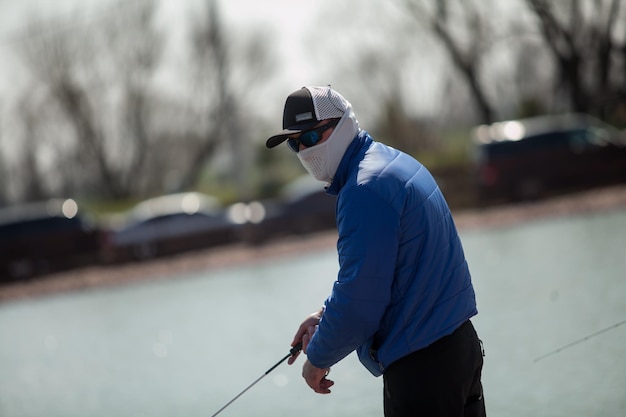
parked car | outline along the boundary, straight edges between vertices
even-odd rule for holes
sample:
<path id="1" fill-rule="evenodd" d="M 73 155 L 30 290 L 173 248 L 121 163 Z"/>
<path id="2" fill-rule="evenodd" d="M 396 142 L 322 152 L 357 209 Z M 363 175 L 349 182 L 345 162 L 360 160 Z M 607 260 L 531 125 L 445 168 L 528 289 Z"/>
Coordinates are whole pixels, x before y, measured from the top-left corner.
<path id="1" fill-rule="evenodd" d="M 293 181 L 283 188 L 280 194 L 275 198 L 252 202 L 247 205 L 248 221 L 244 228 L 245 232 L 243 239 L 251 243 L 258 244 L 277 237 L 292 235 L 305 235 L 313 232 L 332 229 L 336 227 L 335 217 L 336 197 L 327 194 L 322 183 L 314 179 L 308 174 Z M 247 206 L 236 206 L 236 212 L 243 213 L 242 208 Z M 235 215 L 235 221 L 242 221 L 241 215 Z"/>
<path id="2" fill-rule="evenodd" d="M 501 122 L 477 127 L 473 132 L 476 149 L 476 179 L 480 202 L 486 202 L 536 199 L 551 194 L 626 181 L 626 139 L 623 132 L 588 115 L 582 114 L 564 114 Z"/>
<path id="3" fill-rule="evenodd" d="M 99 247 L 101 234 L 98 228 L 84 218 L 78 210 L 78 206 L 73 199 L 61 200 L 54 199 L 48 201 L 8 207 L 0 210 L 0 281 L 8 281 L 29 278 L 66 269 L 97 263 L 99 259 Z"/>
<path id="4" fill-rule="evenodd" d="M 126 222 L 121 226 L 113 228 L 109 231 L 103 250 L 103 257 L 108 262 L 119 262 L 133 260 L 141 260 L 229 243 L 235 241 L 237 225 L 230 221 L 217 200 L 213 197 L 195 192 L 188 192 L 162 196 L 149 199 L 138 204 L 128 213 Z"/>

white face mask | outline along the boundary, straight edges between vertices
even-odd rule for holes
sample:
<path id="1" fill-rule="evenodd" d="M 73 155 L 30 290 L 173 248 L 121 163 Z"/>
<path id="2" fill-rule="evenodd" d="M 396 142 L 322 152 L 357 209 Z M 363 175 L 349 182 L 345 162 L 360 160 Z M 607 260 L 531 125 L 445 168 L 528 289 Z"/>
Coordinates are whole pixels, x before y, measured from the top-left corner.
<path id="1" fill-rule="evenodd" d="M 321 144 L 304 149 L 297 153 L 298 158 L 306 170 L 317 180 L 327 182 L 331 182 L 347 148 L 359 131 L 359 127 L 351 106 L 348 106 L 348 108 L 328 139 Z"/>

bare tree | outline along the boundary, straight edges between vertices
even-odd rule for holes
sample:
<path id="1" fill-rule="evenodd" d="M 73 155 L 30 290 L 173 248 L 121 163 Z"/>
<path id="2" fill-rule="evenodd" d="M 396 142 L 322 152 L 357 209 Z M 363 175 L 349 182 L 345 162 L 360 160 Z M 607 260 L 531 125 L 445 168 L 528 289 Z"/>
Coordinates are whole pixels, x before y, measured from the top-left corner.
<path id="1" fill-rule="evenodd" d="M 228 71 L 230 64 L 224 29 L 219 14 L 217 3 L 213 1 L 207 1 L 206 20 L 197 22 L 191 33 L 192 59 L 192 77 L 195 87 L 190 108 L 198 113 L 201 120 L 196 121 L 198 128 L 194 129 L 198 144 L 197 150 L 191 160 L 190 165 L 181 181 L 180 187 L 185 188 L 193 184 L 209 159 L 216 151 L 220 142 L 226 140 L 225 126 L 232 114 L 233 106 Z"/>
<path id="2" fill-rule="evenodd" d="M 85 187 L 111 197 L 127 197 L 136 191 L 137 180 L 144 167 L 148 150 L 147 131 L 146 127 L 150 89 L 149 80 L 157 68 L 160 51 L 160 37 L 151 24 L 151 18 L 154 12 L 154 3 L 145 1 L 137 3 L 132 7 L 112 9 L 112 13 L 88 25 L 67 25 L 63 23 L 39 23 L 33 26 L 21 50 L 25 62 L 35 77 L 47 89 L 50 106 L 56 106 L 65 121 L 73 130 L 76 148 L 74 163 Z M 120 108 L 124 110 L 120 118 L 115 110 Z"/>
<path id="3" fill-rule="evenodd" d="M 528 80 L 532 77 L 546 78 L 535 69 L 529 67 L 527 59 L 536 67 L 551 68 L 541 61 L 547 57 L 554 61 L 552 79 L 557 96 L 564 97 L 565 107 L 556 102 L 544 107 L 548 111 L 558 106 L 581 112 L 589 112 L 605 118 L 625 107 L 626 95 L 626 30 L 623 24 L 626 14 L 620 0 L 598 0 L 590 1 L 570 0 L 557 2 L 545 0 L 523 0 L 527 10 L 521 10 L 523 15 L 500 15 L 472 1 L 439 0 L 430 2 L 426 0 L 405 0 L 405 5 L 420 24 L 429 27 L 432 33 L 441 43 L 456 68 L 463 77 L 482 116 L 482 122 L 494 121 L 494 99 L 490 102 L 483 82 L 486 73 L 485 58 L 500 36 L 509 39 L 511 51 L 518 54 L 516 58 L 517 68 L 525 67 L 531 73 L 518 73 L 518 77 L 510 77 L 514 83 L 521 80 L 526 84 L 517 87 L 521 102 L 537 101 L 528 96 Z M 492 21 L 505 20 L 508 24 L 509 30 L 499 34 L 495 32 Z M 492 74 L 492 81 L 503 81 L 504 74 Z M 536 89 L 536 99 L 542 94 L 546 100 L 545 90 Z"/>
<path id="4" fill-rule="evenodd" d="M 35 201 L 45 198 L 46 192 L 42 174 L 37 163 L 38 135 L 36 131 L 37 124 L 35 121 L 37 117 L 36 112 L 36 107 L 30 105 L 33 103 L 23 100 L 20 104 L 21 110 L 20 114 L 23 119 L 24 125 L 22 153 L 19 164 L 21 168 L 20 170 L 21 180 L 23 187 L 23 198 L 29 201 Z"/>
<path id="5" fill-rule="evenodd" d="M 422 0 L 405 0 L 405 5 L 418 22 L 429 27 L 434 35 L 442 44 L 449 56 L 454 66 L 463 78 L 470 90 L 483 123 L 489 123 L 494 121 L 494 111 L 483 86 L 480 81 L 480 74 L 482 59 L 488 43 L 492 41 L 493 32 L 488 24 L 489 19 L 474 1 L 434 0 L 430 2 Z"/>
<path id="6" fill-rule="evenodd" d="M 226 146 L 231 159 L 231 174 L 236 184 L 238 198 L 249 198 L 250 184 L 251 147 L 248 138 L 247 127 L 255 112 L 246 108 L 246 98 L 259 89 L 257 81 L 268 75 L 270 68 L 270 52 L 267 47 L 269 43 L 262 34 L 253 32 L 243 39 L 238 39 L 227 31 L 219 12 L 218 2 L 214 0 L 206 0 L 205 19 L 197 19 L 191 33 L 192 57 L 192 89 L 194 93 L 190 107 L 194 109 L 199 119 L 196 123 L 196 135 L 200 142 L 185 176 L 180 186 L 185 187 L 194 182 L 211 157 L 222 145 Z"/>
<path id="7" fill-rule="evenodd" d="M 241 115 L 245 113 L 248 122 L 254 119 L 254 112 L 246 108 L 245 100 L 254 90 L 255 80 L 268 74 L 269 53 L 263 36 L 254 33 L 252 38 L 235 39 L 224 25 L 215 0 L 208 0 L 205 18 L 195 22 L 187 64 L 175 68 L 180 79 L 190 81 L 190 90 L 180 89 L 172 94 L 159 87 L 158 76 L 163 69 L 164 33 L 155 26 L 156 2 L 142 0 L 129 6 L 123 1 L 87 22 L 79 19 L 35 23 L 19 45 L 20 53 L 35 81 L 32 88 L 42 88 L 48 118 L 26 118 L 27 109 L 22 108 L 24 124 L 43 130 L 55 123 L 70 127 L 62 132 L 71 145 L 55 151 L 64 154 L 56 159 L 73 169 L 58 171 L 57 175 L 72 175 L 62 181 L 75 184 L 74 191 L 105 197 L 121 198 L 136 197 L 194 187 L 200 175 L 217 152 L 224 151 L 233 155 L 233 172 L 239 176 L 239 187 L 245 195 L 248 182 L 246 178 L 251 152 Z M 187 45 L 176 44 L 177 48 L 185 50 Z M 230 149 L 222 149 L 225 143 L 231 145 Z"/>
<path id="8" fill-rule="evenodd" d="M 535 17 L 545 45 L 552 54 L 558 72 L 559 86 L 568 93 L 572 109 L 576 111 L 589 112 L 605 117 L 609 116 L 610 109 L 626 103 L 626 29 L 623 24 L 626 15 L 621 7 L 621 0 L 598 0 L 591 2 L 583 2 L 576 0 L 553 2 L 542 0 L 526 0 L 526 4 Z"/>

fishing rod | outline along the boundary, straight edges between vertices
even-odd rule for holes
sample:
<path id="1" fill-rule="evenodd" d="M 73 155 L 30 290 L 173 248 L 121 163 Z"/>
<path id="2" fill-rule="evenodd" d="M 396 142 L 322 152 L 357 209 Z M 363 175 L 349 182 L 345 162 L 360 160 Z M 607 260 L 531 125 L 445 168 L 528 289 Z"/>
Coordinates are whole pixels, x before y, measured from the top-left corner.
<path id="1" fill-rule="evenodd" d="M 582 338 L 569 343 L 561 347 L 536 358 L 533 363 L 535 363 L 550 356 L 554 355 L 560 352 L 576 345 L 590 339 L 603 333 L 618 327 L 626 323 L 626 319 L 622 321 L 614 324 L 601 330 L 597 331 Z"/>
<path id="2" fill-rule="evenodd" d="M 298 343 L 298 344 L 291 348 L 288 354 L 279 361 L 253 382 L 242 391 L 238 394 L 215 413 L 210 417 L 214 417 L 216 416 L 229 406 L 251 388 L 282 363 L 289 358 L 299 353 L 302 348 L 302 343 Z"/>

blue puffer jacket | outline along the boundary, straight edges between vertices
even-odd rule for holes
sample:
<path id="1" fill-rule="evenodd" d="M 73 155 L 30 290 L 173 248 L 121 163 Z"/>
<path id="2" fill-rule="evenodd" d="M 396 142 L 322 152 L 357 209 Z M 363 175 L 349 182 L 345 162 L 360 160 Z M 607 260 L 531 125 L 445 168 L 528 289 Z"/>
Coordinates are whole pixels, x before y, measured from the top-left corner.
<path id="1" fill-rule="evenodd" d="M 324 368 L 332 366 L 356 349 L 360 360 L 374 376 L 380 376 L 391 363 L 448 335 L 477 313 L 475 296 L 467 263 L 449 208 L 435 181 L 426 168 L 410 156 L 373 140 L 366 131 L 360 131 L 346 151 L 328 192 L 337 195 L 338 252 L 340 269 L 318 328 L 307 349 L 307 357 L 314 366 Z"/>

